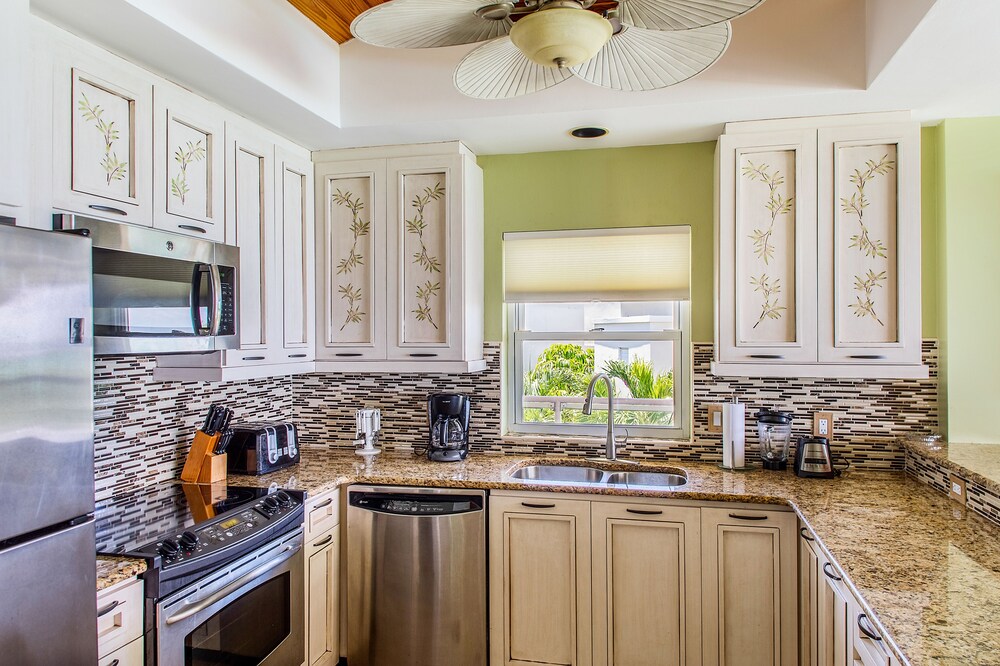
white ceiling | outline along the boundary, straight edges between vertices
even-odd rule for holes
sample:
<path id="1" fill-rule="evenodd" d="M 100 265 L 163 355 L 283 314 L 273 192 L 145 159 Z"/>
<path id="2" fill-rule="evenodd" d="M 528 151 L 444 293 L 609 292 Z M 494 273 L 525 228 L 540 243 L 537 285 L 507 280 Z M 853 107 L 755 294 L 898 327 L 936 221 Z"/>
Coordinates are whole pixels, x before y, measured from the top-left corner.
<path id="1" fill-rule="evenodd" d="M 270 13 L 280 17 L 280 31 L 271 29 L 271 43 L 217 35 L 225 50 L 213 48 L 211 30 L 225 31 L 238 23 L 219 21 L 195 37 L 168 14 L 150 11 L 154 0 L 32 0 L 32 7 L 57 22 L 232 107 L 293 140 L 313 149 L 461 139 L 480 155 L 714 140 L 725 121 L 907 109 L 925 123 L 951 117 L 1000 115 L 1000 0 L 771 0 L 733 22 L 734 40 L 720 62 L 700 76 L 671 88 L 647 93 L 625 93 L 605 90 L 574 79 L 539 93 L 507 101 L 482 101 L 464 97 L 452 87 L 453 69 L 472 46 L 422 50 L 381 49 L 352 40 L 329 54 L 317 42 L 319 30 L 282 0 L 267 0 L 268 12 L 257 19 L 277 27 Z M 242 49 L 242 61 L 249 64 L 255 43 L 271 57 L 289 61 L 284 82 L 275 77 L 282 68 L 272 67 L 270 82 L 234 57 L 234 48 Z M 607 138 L 586 142 L 568 137 L 567 130 L 582 125 L 601 125 L 612 130 Z M 116 7 L 145 15 L 129 30 L 101 19 Z M 260 6 L 240 0 L 212 0 L 229 11 L 260 12 Z M 213 66 L 198 66 L 196 57 L 177 58 L 187 51 L 210 54 L 201 58 Z M 339 107 L 327 101 L 336 99 L 337 71 L 329 71 L 339 58 Z M 171 0 L 193 8 L 200 0 Z M 311 89 L 328 80 L 330 91 Z M 256 89 L 243 79 L 260 78 Z"/>

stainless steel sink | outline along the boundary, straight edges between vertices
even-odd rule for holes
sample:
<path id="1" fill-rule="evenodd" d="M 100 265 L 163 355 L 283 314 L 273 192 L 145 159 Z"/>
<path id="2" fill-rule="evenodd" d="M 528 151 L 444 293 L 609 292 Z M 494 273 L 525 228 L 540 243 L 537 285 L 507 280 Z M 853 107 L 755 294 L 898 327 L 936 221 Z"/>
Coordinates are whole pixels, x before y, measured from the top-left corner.
<path id="1" fill-rule="evenodd" d="M 610 485 L 625 485 L 629 487 L 675 487 L 687 484 L 687 478 L 683 475 L 671 473 L 640 471 L 609 472 L 603 483 Z"/>
<path id="2" fill-rule="evenodd" d="M 518 469 L 511 474 L 512 478 L 523 480 L 538 481 L 549 481 L 575 483 L 598 484 L 602 482 L 605 473 L 600 469 L 585 467 L 548 465 L 533 465 Z"/>
<path id="3" fill-rule="evenodd" d="M 630 488 L 668 488 L 681 486 L 687 484 L 687 477 L 682 473 L 674 473 L 644 470 L 614 471 L 607 471 L 592 467 L 569 465 L 530 465 L 510 472 L 511 478 L 526 482 L 600 486 L 605 485 L 624 486 Z"/>

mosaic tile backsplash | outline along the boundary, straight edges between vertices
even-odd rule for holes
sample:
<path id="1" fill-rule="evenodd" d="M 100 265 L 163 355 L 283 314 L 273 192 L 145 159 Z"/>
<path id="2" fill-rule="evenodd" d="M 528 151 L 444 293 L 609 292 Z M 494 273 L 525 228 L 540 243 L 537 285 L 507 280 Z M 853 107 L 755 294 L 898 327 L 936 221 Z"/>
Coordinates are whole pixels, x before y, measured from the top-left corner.
<path id="1" fill-rule="evenodd" d="M 938 461 L 913 450 L 906 450 L 905 455 L 905 470 L 907 474 L 945 494 L 949 494 L 950 478 L 953 474 L 966 480 L 966 507 L 1000 526 L 1000 490 L 996 483 L 982 483 L 971 477 L 971 475 L 952 472 Z"/>
<path id="2" fill-rule="evenodd" d="M 474 449 L 516 454 L 586 456 L 599 455 L 604 447 L 601 439 L 561 439 L 545 437 L 501 438 L 501 353 L 499 343 L 485 344 L 486 371 L 472 375 L 328 373 L 224 383 L 152 381 L 153 357 L 99 357 L 95 363 L 95 454 L 97 499 L 179 475 L 194 429 L 198 427 L 210 402 L 225 402 L 235 409 L 237 419 L 291 419 L 299 428 L 303 443 L 338 442 L 345 446 L 354 438 L 354 411 L 362 406 L 382 409 L 382 446 L 397 448 L 421 447 L 427 438 L 426 396 L 435 392 L 468 393 L 473 400 L 472 439 Z M 695 418 L 692 442 L 629 441 L 619 451 L 629 457 L 721 461 L 721 435 L 707 432 L 706 405 L 728 401 L 734 394 L 748 406 L 748 450 L 757 442 L 751 414 L 763 406 L 795 412 L 794 434 L 808 434 L 814 410 L 835 412 L 835 452 L 846 457 L 853 465 L 903 470 L 905 457 L 895 440 L 904 434 L 935 431 L 938 425 L 936 341 L 924 341 L 923 360 L 931 369 L 927 380 L 741 379 L 719 378 L 710 374 L 712 344 L 694 344 L 693 399 Z"/>

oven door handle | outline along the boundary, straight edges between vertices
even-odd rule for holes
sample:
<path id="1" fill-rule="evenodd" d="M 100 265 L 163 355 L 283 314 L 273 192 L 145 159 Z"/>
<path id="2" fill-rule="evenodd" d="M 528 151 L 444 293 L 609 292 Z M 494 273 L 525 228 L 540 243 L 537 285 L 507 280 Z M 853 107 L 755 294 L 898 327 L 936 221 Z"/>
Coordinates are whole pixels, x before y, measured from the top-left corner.
<path id="1" fill-rule="evenodd" d="M 166 618 L 165 623 L 169 625 L 182 621 L 194 615 L 222 599 L 257 577 L 281 565 L 290 559 L 300 550 L 301 546 L 289 546 L 284 550 L 287 554 L 277 558 L 249 572 L 203 599 L 194 602 L 185 609 Z"/>

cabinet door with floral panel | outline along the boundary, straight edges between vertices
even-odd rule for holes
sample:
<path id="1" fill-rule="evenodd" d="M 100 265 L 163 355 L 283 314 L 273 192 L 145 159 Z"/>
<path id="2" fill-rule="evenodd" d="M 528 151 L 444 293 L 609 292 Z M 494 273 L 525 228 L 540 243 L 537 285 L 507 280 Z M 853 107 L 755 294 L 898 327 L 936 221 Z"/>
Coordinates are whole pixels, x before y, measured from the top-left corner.
<path id="1" fill-rule="evenodd" d="M 155 227 L 221 242 L 225 235 L 224 164 L 224 111 L 186 91 L 166 85 L 157 85 L 154 91 L 154 209 L 153 222 Z"/>
<path id="2" fill-rule="evenodd" d="M 151 186 L 151 84 L 137 73 L 98 60 L 68 59 L 57 61 L 55 73 L 54 124 L 53 196 L 56 207 L 89 215 L 150 226 Z"/>
<path id="3" fill-rule="evenodd" d="M 385 257 L 386 253 L 385 208 L 385 160 L 362 161 L 326 163 L 316 165 L 317 210 L 321 216 L 317 242 L 319 255 L 319 338 L 322 349 L 317 356 L 332 360 L 386 359 Z"/>
<path id="4" fill-rule="evenodd" d="M 920 284 L 920 219 L 919 128 L 915 123 L 888 127 L 863 127 L 826 129 L 819 132 L 819 182 L 831 184 L 821 191 L 819 205 L 819 302 L 821 310 L 832 314 L 821 321 L 819 357 L 823 363 L 920 363 L 920 289 L 905 288 L 905 284 Z"/>
<path id="5" fill-rule="evenodd" d="M 459 311 L 455 277 L 457 267 L 456 254 L 461 249 L 460 228 L 462 205 L 462 161 L 460 155 L 434 158 L 405 158 L 389 160 L 388 227 L 389 231 L 388 290 L 390 304 L 389 323 L 389 357 L 403 359 L 435 358 L 444 360 L 461 358 L 461 348 L 454 344 L 453 313 Z"/>
<path id="6" fill-rule="evenodd" d="M 816 361 L 815 258 L 815 133 L 807 131 L 776 134 L 722 136 L 719 147 L 719 295 L 720 359 L 725 362 L 803 363 Z"/>

